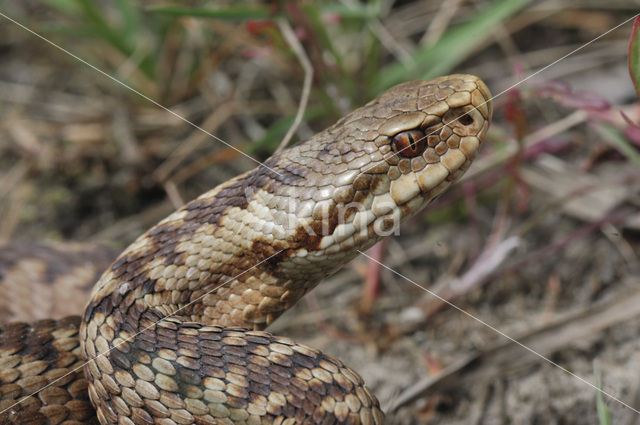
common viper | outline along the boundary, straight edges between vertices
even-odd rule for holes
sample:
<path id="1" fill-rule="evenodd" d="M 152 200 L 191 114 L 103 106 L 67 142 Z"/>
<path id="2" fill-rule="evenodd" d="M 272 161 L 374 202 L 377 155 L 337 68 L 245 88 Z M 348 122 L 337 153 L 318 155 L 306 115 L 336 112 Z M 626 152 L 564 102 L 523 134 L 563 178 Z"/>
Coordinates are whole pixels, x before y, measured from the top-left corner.
<path id="1" fill-rule="evenodd" d="M 384 418 L 374 395 L 365 387 L 361 378 L 338 360 L 313 349 L 262 331 L 317 283 L 396 228 L 401 221 L 417 213 L 465 172 L 474 158 L 491 120 L 490 94 L 484 83 L 472 75 L 451 75 L 426 82 L 418 81 L 398 85 L 309 139 L 269 158 L 264 164 L 212 189 L 173 213 L 137 239 L 107 269 L 94 287 L 82 317 L 9 324 L 0 327 L 0 421 L 4 424 L 178 424 L 381 424 Z"/>

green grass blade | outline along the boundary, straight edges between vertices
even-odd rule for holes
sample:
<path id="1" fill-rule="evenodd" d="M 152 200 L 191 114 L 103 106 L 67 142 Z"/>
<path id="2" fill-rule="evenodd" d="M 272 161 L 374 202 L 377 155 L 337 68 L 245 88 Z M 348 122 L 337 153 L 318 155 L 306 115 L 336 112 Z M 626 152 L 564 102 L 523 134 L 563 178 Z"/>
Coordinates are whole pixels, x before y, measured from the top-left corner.
<path id="1" fill-rule="evenodd" d="M 279 119 L 269 127 L 261 139 L 258 140 L 251 144 L 246 151 L 249 154 L 257 154 L 259 153 L 269 155 L 273 153 L 288 130 L 294 122 L 295 117 L 293 114 Z M 325 113 L 322 108 L 314 107 L 309 107 L 304 114 L 304 120 L 310 120 L 321 116 Z"/>
<path id="2" fill-rule="evenodd" d="M 55 9 L 60 12 L 70 15 L 76 15 L 81 11 L 76 0 L 43 0 L 43 3 Z"/>
<path id="3" fill-rule="evenodd" d="M 122 28 L 115 27 L 105 18 L 104 13 L 97 2 L 91 0 L 77 0 L 81 8 L 81 13 L 86 23 L 86 25 L 94 30 L 93 36 L 102 39 L 118 50 L 126 57 L 132 56 L 136 49 L 136 37 L 129 37 L 126 31 Z M 153 78 L 155 71 L 154 64 L 150 57 L 143 57 L 138 66 L 141 71 L 148 77 Z M 129 10 L 127 13 L 136 13 Z"/>
<path id="4" fill-rule="evenodd" d="M 640 168 L 640 154 L 616 128 L 606 124 L 601 124 L 596 126 L 597 129 L 602 136 L 607 141 L 617 150 L 622 154 L 636 167 Z"/>
<path id="5" fill-rule="evenodd" d="M 365 4 L 361 3 L 351 3 L 348 5 L 336 3 L 330 4 L 324 4 L 320 3 L 320 8 L 323 13 L 334 14 L 339 16 L 344 19 L 352 19 L 365 20 L 375 18 L 380 15 L 380 9 L 379 2 L 370 2 Z"/>
<path id="6" fill-rule="evenodd" d="M 137 9 L 135 8 L 134 3 L 129 0 L 118 0 L 117 3 L 119 12 L 122 17 L 125 35 L 126 39 L 130 41 L 136 39 L 140 32 L 140 16 Z"/>
<path id="7" fill-rule="evenodd" d="M 95 35 L 105 40 L 122 52 L 128 55 L 132 53 L 122 33 L 116 29 L 112 28 L 103 15 L 104 14 L 97 4 L 90 0 L 78 0 L 79 5 L 80 3 L 81 12 L 88 26 L 93 27 L 95 32 Z"/>
<path id="8" fill-rule="evenodd" d="M 480 44 L 491 36 L 493 27 L 506 19 L 527 5 L 532 0 L 497 0 L 480 12 L 472 19 L 464 23 L 449 28 L 433 46 L 417 50 L 413 55 L 414 63 L 409 66 L 398 63 L 386 67 L 381 70 L 375 85 L 376 92 L 381 91 L 399 82 L 417 78 L 430 79 L 447 73 L 463 60 Z"/>
<path id="9" fill-rule="evenodd" d="M 217 19 L 232 20 L 262 19 L 270 17 L 268 8 L 264 7 L 260 8 L 252 8 L 236 7 L 221 9 L 183 8 L 185 7 L 159 7 L 147 9 L 150 12 L 168 14 L 178 16 L 187 16 L 207 18 Z"/>
<path id="10" fill-rule="evenodd" d="M 596 404 L 599 422 L 600 425 L 611 425 L 612 423 L 611 413 L 608 407 L 605 403 L 601 391 L 596 390 Z M 601 376 L 600 372 L 598 368 L 594 366 L 595 385 L 598 389 L 602 388 Z"/>
<path id="11" fill-rule="evenodd" d="M 343 59 L 335 47 L 329 35 L 326 30 L 326 26 L 322 21 L 322 17 L 315 3 L 311 3 L 303 7 L 306 16 L 313 26 L 316 33 L 323 45 L 331 54 L 334 58 L 340 70 L 340 74 L 344 74 L 346 73 Z"/>

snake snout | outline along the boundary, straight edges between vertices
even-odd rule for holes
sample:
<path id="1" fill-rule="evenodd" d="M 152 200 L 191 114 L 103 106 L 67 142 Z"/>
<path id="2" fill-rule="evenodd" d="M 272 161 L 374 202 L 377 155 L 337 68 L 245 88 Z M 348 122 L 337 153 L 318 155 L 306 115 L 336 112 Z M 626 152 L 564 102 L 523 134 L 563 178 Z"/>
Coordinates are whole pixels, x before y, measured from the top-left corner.
<path id="1" fill-rule="evenodd" d="M 421 208 L 424 201 L 428 202 L 442 193 L 469 168 L 487 131 L 492 114 L 491 95 L 486 85 L 478 78 L 472 75 L 456 74 L 424 82 L 420 89 L 417 102 L 419 111 L 404 115 L 403 126 L 389 124 L 389 129 L 404 130 L 391 136 L 391 145 L 401 164 L 405 162 L 407 166 L 401 167 L 401 176 L 391 184 L 391 196 L 397 204 L 410 202 L 419 194 L 423 201 L 416 201 L 417 208 Z M 425 117 L 416 128 L 409 128 L 419 115 Z"/>
<path id="2" fill-rule="evenodd" d="M 454 134 L 460 137 L 476 137 L 481 141 L 487 128 L 487 120 L 477 108 L 471 104 L 460 107 L 451 109 L 444 114 L 442 118 L 443 125 L 450 128 Z"/>

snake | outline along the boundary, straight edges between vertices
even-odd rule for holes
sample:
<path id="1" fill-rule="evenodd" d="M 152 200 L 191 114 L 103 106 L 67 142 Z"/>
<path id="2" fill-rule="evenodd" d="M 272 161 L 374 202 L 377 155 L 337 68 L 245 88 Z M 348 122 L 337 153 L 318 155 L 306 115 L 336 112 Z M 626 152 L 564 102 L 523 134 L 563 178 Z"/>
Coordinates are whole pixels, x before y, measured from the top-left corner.
<path id="1" fill-rule="evenodd" d="M 119 252 L 111 248 L 94 243 L 64 242 L 46 240 L 34 242 L 13 242 L 0 246 L 0 323 L 41 320 L 51 318 L 59 318 L 82 312 L 93 286 L 103 272 L 117 256 Z"/>
<path id="2" fill-rule="evenodd" d="M 0 325 L 0 424 L 128 425 L 141 424 L 175 425 L 200 424 L 250 425 L 265 424 L 382 424 L 385 418 L 378 401 L 356 372 L 329 355 L 264 330 L 311 289 L 438 197 L 470 167 L 488 130 L 492 114 L 491 94 L 485 83 L 473 75 L 457 74 L 396 85 L 309 139 L 276 153 L 257 167 L 223 183 L 182 206 L 139 237 L 109 265 L 93 287 L 83 315 Z"/>

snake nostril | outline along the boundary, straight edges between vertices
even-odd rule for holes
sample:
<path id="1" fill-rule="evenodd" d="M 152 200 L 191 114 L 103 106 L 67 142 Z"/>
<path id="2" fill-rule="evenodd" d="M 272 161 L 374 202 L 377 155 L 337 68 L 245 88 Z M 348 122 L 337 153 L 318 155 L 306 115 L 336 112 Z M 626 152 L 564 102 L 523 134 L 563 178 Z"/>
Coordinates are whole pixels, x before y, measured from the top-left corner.
<path id="1" fill-rule="evenodd" d="M 472 124 L 473 124 L 474 120 L 473 119 L 469 114 L 464 114 L 466 115 L 463 115 L 459 118 L 459 122 L 463 125 L 468 126 Z"/>

